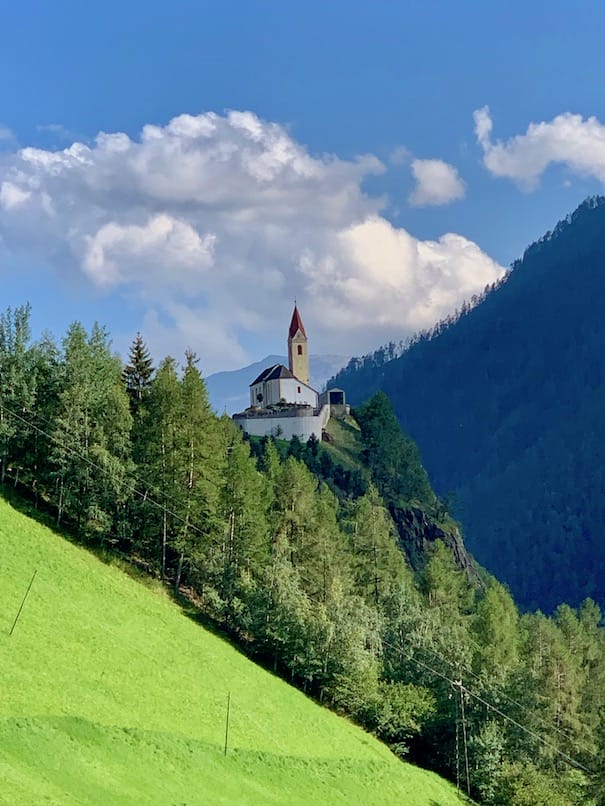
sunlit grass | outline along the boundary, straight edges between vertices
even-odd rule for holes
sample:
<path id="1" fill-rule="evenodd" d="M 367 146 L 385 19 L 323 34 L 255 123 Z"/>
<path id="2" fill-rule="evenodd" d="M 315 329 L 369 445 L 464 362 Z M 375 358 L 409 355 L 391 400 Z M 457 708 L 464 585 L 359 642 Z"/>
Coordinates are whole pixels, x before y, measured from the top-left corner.
<path id="1" fill-rule="evenodd" d="M 227 642 L 189 620 L 162 590 L 153 590 L 21 514 L 0 499 L 0 802 L 10 804 L 55 804 L 352 803 L 459 804 L 455 790 L 436 776 L 398 761 L 382 744 L 249 661 Z M 34 570 L 38 572 L 12 637 L 8 634 Z M 231 694 L 229 752 L 223 753 L 227 694 Z"/>

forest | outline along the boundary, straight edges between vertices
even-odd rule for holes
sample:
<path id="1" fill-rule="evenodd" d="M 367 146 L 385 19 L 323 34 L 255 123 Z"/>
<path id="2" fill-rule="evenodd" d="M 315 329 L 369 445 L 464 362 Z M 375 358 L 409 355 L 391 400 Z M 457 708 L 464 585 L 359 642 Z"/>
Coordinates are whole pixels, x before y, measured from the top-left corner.
<path id="1" fill-rule="evenodd" d="M 0 314 L 0 482 L 6 496 L 18 497 L 71 536 L 99 554 L 118 555 L 161 580 L 249 654 L 316 699 L 373 732 L 397 754 L 446 775 L 481 803 L 523 806 L 605 805 L 605 636 L 600 608 L 591 598 L 574 607 L 559 605 L 549 617 L 538 611 L 520 614 L 507 588 L 481 569 L 474 576 L 459 567 L 445 545 L 437 540 L 420 569 L 411 569 L 398 538 L 389 507 L 415 506 L 433 521 L 448 520 L 447 507 L 434 493 L 413 441 L 401 430 L 387 397 L 380 392 L 354 411 L 363 448 L 357 470 L 339 467 L 321 442 L 247 441 L 229 418 L 212 413 L 194 352 L 186 353 L 182 366 L 169 356 L 155 365 L 140 334 L 135 337 L 126 366 L 114 352 L 106 329 L 73 323 L 59 344 L 50 335 L 31 340 L 28 305 Z"/>
<path id="2" fill-rule="evenodd" d="M 509 586 L 521 607 L 551 612 L 564 600 L 577 607 L 588 595 L 604 606 L 605 545 L 603 539 L 605 472 L 605 330 L 602 312 L 605 306 L 605 197 L 591 197 L 516 260 L 503 282 L 411 342 L 395 356 L 389 346 L 352 362 L 334 379 L 353 403 L 362 403 L 367 391 L 383 390 L 392 402 L 400 424 L 418 444 L 423 461 L 438 494 L 449 499 L 453 513 L 462 524 L 469 549 L 482 564 Z"/>

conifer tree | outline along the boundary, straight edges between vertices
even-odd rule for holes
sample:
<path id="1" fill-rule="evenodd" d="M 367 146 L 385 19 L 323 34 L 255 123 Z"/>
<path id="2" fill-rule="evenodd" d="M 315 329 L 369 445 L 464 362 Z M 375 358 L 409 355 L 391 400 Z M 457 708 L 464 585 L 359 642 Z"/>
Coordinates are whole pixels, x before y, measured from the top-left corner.
<path id="1" fill-rule="evenodd" d="M 18 463 L 14 470 L 16 479 L 23 461 L 30 430 L 26 422 L 29 418 L 35 399 L 35 379 L 33 351 L 30 345 L 30 305 L 24 305 L 13 310 L 9 307 L 0 317 L 0 483 L 4 483 L 6 471 L 9 463 Z"/>
<path id="2" fill-rule="evenodd" d="M 121 367 L 118 357 L 111 354 L 106 331 L 95 323 L 89 338 L 81 323 L 73 323 L 64 340 L 64 358 L 61 366 L 57 407 L 52 431 L 53 445 L 50 455 L 58 488 L 58 509 L 57 522 L 61 521 L 64 512 L 68 513 L 89 536 L 97 536 L 102 540 L 110 531 L 117 508 L 121 506 L 127 493 L 125 479 L 129 466 L 131 416 L 128 410 L 127 398 L 121 383 Z"/>
<path id="3" fill-rule="evenodd" d="M 146 482 L 145 495 L 155 500 L 159 506 L 146 507 L 143 501 L 141 508 L 144 519 L 143 527 L 139 535 L 139 543 L 159 566 L 161 579 L 166 577 L 169 547 L 173 544 L 177 526 L 175 514 L 179 516 L 182 509 L 182 488 L 178 483 L 180 435 L 181 409 L 181 391 L 175 360 L 168 356 L 161 363 L 151 384 L 143 432 L 141 436 L 141 450 L 139 460 L 139 473 Z"/>
<path id="4" fill-rule="evenodd" d="M 237 605 L 235 600 L 238 595 L 242 580 L 242 574 L 256 572 L 268 561 L 270 550 L 266 507 L 267 497 L 264 489 L 266 482 L 250 455 L 249 443 L 243 441 L 240 430 L 228 418 L 222 418 L 220 424 L 226 435 L 226 460 L 221 482 L 219 501 L 219 512 L 222 524 L 223 536 L 222 546 L 223 564 L 220 592 L 225 602 L 226 617 L 228 622 L 233 620 Z"/>
<path id="5" fill-rule="evenodd" d="M 371 486 L 368 493 L 353 501 L 346 503 L 346 516 L 343 524 L 348 535 L 357 592 L 367 600 L 377 605 L 388 596 L 405 570 L 405 558 L 396 543 L 393 523 L 375 487 Z"/>
<path id="6" fill-rule="evenodd" d="M 196 354 L 187 350 L 185 371 L 181 384 L 181 403 L 178 441 L 179 449 L 184 452 L 179 462 L 180 476 L 177 482 L 184 488 L 178 495 L 184 499 L 183 519 L 177 533 L 176 547 L 179 554 L 175 584 L 178 590 L 183 564 L 187 558 L 196 574 L 205 572 L 205 561 L 215 557 L 217 544 L 220 540 L 219 497 L 220 481 L 225 460 L 226 446 L 217 421 L 211 410 L 204 382 L 198 369 Z"/>
<path id="7" fill-rule="evenodd" d="M 403 433 L 396 418 L 389 400 L 383 392 L 378 392 L 356 411 L 355 415 L 360 425 L 362 438 L 365 446 L 363 454 L 378 490 L 388 503 L 399 505 L 413 500 L 432 507 L 436 504 L 436 498 L 431 489 L 427 474 L 421 464 L 417 447 L 408 436 Z"/>
<path id="8" fill-rule="evenodd" d="M 144 400 L 149 391 L 154 371 L 153 362 L 148 349 L 143 340 L 141 333 L 137 332 L 136 336 L 130 348 L 129 355 L 129 363 L 124 367 L 123 378 L 131 403 L 131 407 L 134 412 Z"/>

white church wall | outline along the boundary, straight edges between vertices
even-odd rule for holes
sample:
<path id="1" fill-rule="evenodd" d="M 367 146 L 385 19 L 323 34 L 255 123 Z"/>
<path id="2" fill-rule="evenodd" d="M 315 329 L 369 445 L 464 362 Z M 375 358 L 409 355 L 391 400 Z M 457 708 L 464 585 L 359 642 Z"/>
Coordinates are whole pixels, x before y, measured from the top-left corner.
<path id="1" fill-rule="evenodd" d="M 281 392 L 280 379 L 274 379 L 269 381 L 265 382 L 265 398 L 264 405 L 274 405 L 279 403 L 282 396 Z"/>
<path id="2" fill-rule="evenodd" d="M 257 415 L 235 415 L 234 420 L 244 431 L 254 436 L 274 436 L 290 441 L 295 435 L 303 442 L 308 441 L 313 434 L 320 441 L 323 428 L 325 428 L 330 416 L 330 406 L 324 405 L 318 414 L 305 414 L 275 416 Z"/>
<path id="3" fill-rule="evenodd" d="M 318 396 L 317 392 L 297 378 L 280 379 L 281 393 L 281 397 L 285 399 L 288 403 L 305 404 L 312 406 L 314 408 L 318 408 Z"/>

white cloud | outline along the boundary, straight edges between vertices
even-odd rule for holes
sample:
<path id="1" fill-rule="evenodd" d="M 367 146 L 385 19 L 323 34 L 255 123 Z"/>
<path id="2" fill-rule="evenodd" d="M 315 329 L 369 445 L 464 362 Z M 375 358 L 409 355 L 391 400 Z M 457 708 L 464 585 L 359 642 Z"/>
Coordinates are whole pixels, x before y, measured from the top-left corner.
<path id="1" fill-rule="evenodd" d="M 541 175 L 553 163 L 563 164 L 574 174 L 594 177 L 605 184 L 605 126 L 595 117 L 583 118 L 580 114 L 562 113 L 548 122 L 530 123 L 525 134 L 517 135 L 504 142 L 500 140 L 493 142 L 491 136 L 493 125 L 488 106 L 474 112 L 476 138 L 483 150 L 483 161 L 485 166 L 494 176 L 510 178 L 525 190 L 531 190 L 538 186 Z"/>
<path id="2" fill-rule="evenodd" d="M 23 189 L 9 181 L 5 181 L 0 184 L 0 206 L 7 210 L 8 210 L 18 207 L 23 204 L 29 199 L 31 192 Z"/>
<path id="3" fill-rule="evenodd" d="M 399 145 L 392 150 L 389 156 L 389 161 L 392 166 L 406 166 L 412 159 L 412 155 L 408 148 L 402 145 Z"/>
<path id="4" fill-rule="evenodd" d="M 443 205 L 465 197 L 465 184 L 460 177 L 455 167 L 439 159 L 414 159 L 411 164 L 412 172 L 416 181 L 416 185 L 409 197 L 409 202 L 414 206 Z"/>
<path id="5" fill-rule="evenodd" d="M 211 234 L 202 237 L 191 225 L 165 214 L 159 214 L 149 219 L 144 225 L 123 225 L 113 222 L 105 224 L 93 236 L 86 236 L 86 246 L 82 262 L 83 270 L 100 286 L 116 285 L 139 274 L 137 267 L 141 268 L 145 275 L 139 279 L 147 283 L 159 265 L 162 274 L 166 267 L 171 266 L 177 269 L 190 269 L 193 273 L 193 282 L 196 282 L 195 272 L 200 272 L 212 265 L 215 236 Z M 186 283 L 189 279 L 186 272 L 181 277 Z"/>
<path id="6" fill-rule="evenodd" d="M 122 133 L 100 133 L 90 145 L 77 142 L 62 150 L 27 148 L 3 154 L 0 166 L 0 236 L 6 248 L 32 262 L 48 262 L 68 283 L 76 272 L 104 294 L 125 293 L 147 313 L 148 341 L 179 353 L 187 346 L 198 351 L 206 372 L 236 365 L 255 353 L 254 341 L 275 336 L 274 349 L 280 348 L 294 296 L 299 300 L 314 352 L 359 352 L 431 324 L 501 275 L 504 270 L 464 237 L 448 234 L 436 241 L 421 242 L 403 229 L 393 227 L 380 213 L 384 200 L 367 195 L 361 188 L 366 176 L 384 171 L 384 165 L 372 154 L 347 161 L 332 155 L 312 155 L 279 124 L 264 121 L 250 112 L 177 116 L 165 126 L 146 125 L 137 140 Z M 142 324 L 133 321 L 133 332 Z"/>

